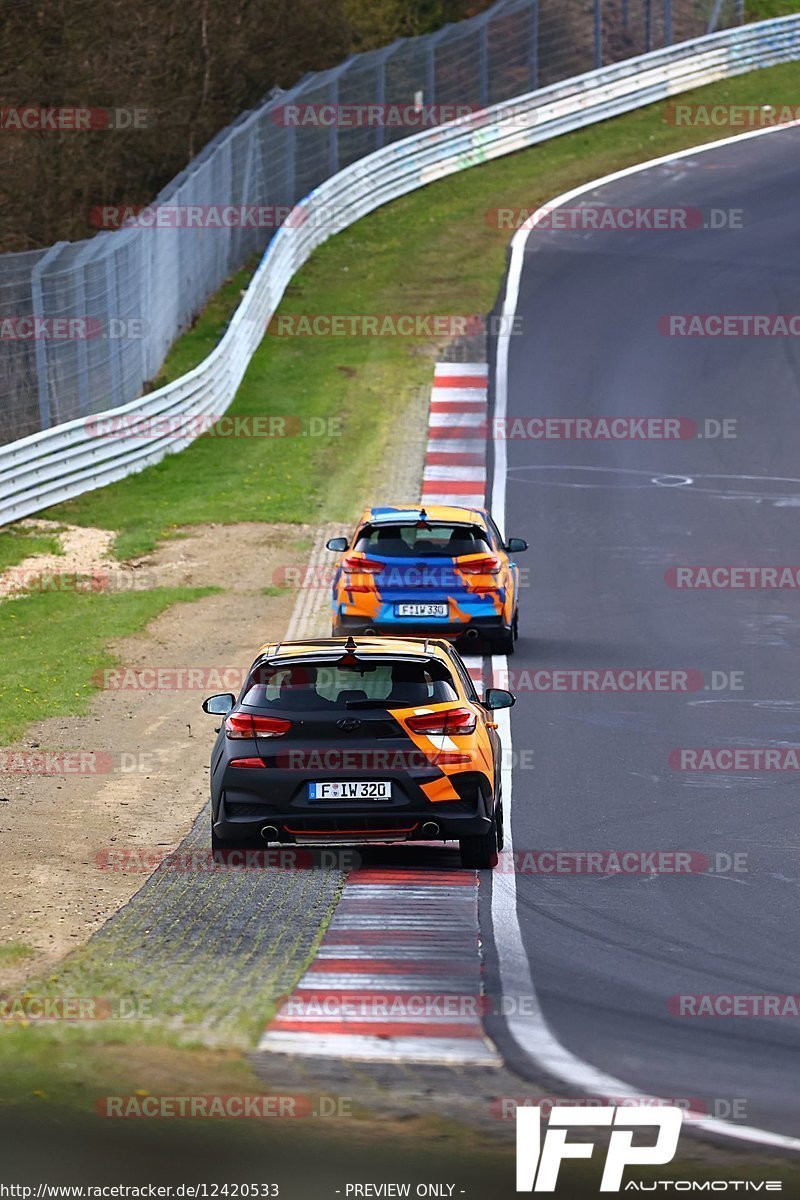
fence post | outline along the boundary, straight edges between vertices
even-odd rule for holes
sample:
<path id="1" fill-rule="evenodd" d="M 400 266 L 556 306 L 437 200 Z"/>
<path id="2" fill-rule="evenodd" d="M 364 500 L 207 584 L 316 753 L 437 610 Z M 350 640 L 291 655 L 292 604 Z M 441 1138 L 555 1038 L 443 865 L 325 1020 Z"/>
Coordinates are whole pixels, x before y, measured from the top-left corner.
<path id="1" fill-rule="evenodd" d="M 599 69 L 603 66 L 602 59 L 602 0 L 594 0 L 594 65 L 595 69 Z"/>
<path id="2" fill-rule="evenodd" d="M 112 316 L 118 316 L 117 271 L 116 258 L 112 251 L 106 255 L 105 266 L 107 310 L 106 308 L 107 332 Z M 122 397 L 119 355 L 120 350 L 118 338 L 106 337 L 109 357 L 109 366 L 111 377 L 112 402 L 109 407 L 118 407 L 124 402 Z"/>
<path id="3" fill-rule="evenodd" d="M 672 6 L 672 0 L 664 0 L 663 11 L 664 37 L 664 46 L 672 45 L 673 41 Z"/>
<path id="4" fill-rule="evenodd" d="M 645 51 L 649 53 L 652 49 L 652 0 L 645 0 Z"/>
<path id="5" fill-rule="evenodd" d="M 376 126 L 376 138 L 375 149 L 381 149 L 385 143 L 385 125 L 384 127 L 386 96 L 386 56 L 381 56 L 376 75 L 376 102 L 382 115 Z"/>
<path id="6" fill-rule="evenodd" d="M 538 53 L 539 31 L 539 15 L 538 0 L 532 0 L 530 19 L 529 42 L 531 63 L 530 82 L 531 90 L 536 90 L 538 87 Z"/>
<path id="7" fill-rule="evenodd" d="M 34 336 L 34 343 L 40 423 L 40 430 L 49 429 L 52 424 L 52 417 L 49 392 L 48 369 L 46 339 Z M 32 314 L 35 322 L 38 318 L 45 319 L 44 303 L 42 287 L 42 276 L 43 270 L 48 261 L 56 257 L 67 243 L 61 240 L 51 246 L 33 267 L 31 272 Z"/>
<path id="8" fill-rule="evenodd" d="M 98 250 L 97 238 L 88 241 L 72 260 L 71 268 L 75 274 L 76 316 L 87 318 L 86 305 L 86 264 L 84 260 L 93 255 Z M 77 346 L 78 386 L 78 404 L 80 415 L 85 416 L 91 412 L 89 389 L 88 360 L 88 350 L 85 339 L 79 339 Z"/>
<path id="9" fill-rule="evenodd" d="M 485 109 L 489 102 L 489 81 L 488 58 L 488 28 L 485 20 L 479 29 L 479 85 L 480 107 Z"/>
<path id="10" fill-rule="evenodd" d="M 338 112 L 337 114 L 339 92 L 337 76 L 330 84 L 330 103 L 333 107 L 334 111 L 334 119 L 329 134 L 329 174 L 333 176 L 338 170 Z"/>

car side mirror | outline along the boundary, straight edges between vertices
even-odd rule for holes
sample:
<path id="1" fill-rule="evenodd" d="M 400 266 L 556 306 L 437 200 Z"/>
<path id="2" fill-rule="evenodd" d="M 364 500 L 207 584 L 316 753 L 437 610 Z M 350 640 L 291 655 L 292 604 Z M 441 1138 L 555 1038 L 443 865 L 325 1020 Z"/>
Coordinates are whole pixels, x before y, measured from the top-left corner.
<path id="1" fill-rule="evenodd" d="M 345 537 L 336 537 L 329 539 L 326 543 L 326 548 L 331 551 L 338 552 L 345 552 L 348 548 L 348 539 Z"/>
<path id="2" fill-rule="evenodd" d="M 508 539 L 505 549 L 511 553 L 520 553 L 526 551 L 528 548 L 528 543 L 526 539 L 517 537 L 512 537 Z"/>
<path id="3" fill-rule="evenodd" d="M 203 711 L 210 714 L 227 716 L 234 707 L 236 702 L 236 698 L 232 693 L 214 695 L 204 700 L 202 704 Z"/>
<path id="4" fill-rule="evenodd" d="M 516 697 L 510 692 L 504 689 L 490 688 L 486 690 L 483 701 L 483 705 L 490 710 L 506 709 L 512 707 L 516 702 Z"/>

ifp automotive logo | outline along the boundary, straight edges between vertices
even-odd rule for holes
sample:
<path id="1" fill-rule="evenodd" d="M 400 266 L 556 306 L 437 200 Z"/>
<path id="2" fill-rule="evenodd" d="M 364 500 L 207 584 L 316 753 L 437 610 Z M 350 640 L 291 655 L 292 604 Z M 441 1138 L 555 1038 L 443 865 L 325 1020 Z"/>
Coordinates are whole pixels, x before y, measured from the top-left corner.
<path id="1" fill-rule="evenodd" d="M 677 1150 L 683 1114 L 679 1107 L 666 1105 L 649 1108 L 606 1106 L 589 1108 L 565 1105 L 552 1107 L 543 1140 L 541 1130 L 541 1110 L 537 1107 L 518 1107 L 517 1112 L 517 1172 L 516 1191 L 555 1192 L 560 1166 L 564 1159 L 587 1159 L 592 1157 L 594 1146 L 592 1141 L 567 1142 L 567 1130 L 573 1126 L 612 1126 L 600 1187 L 600 1192 L 620 1192 L 625 1166 L 663 1165 L 671 1162 Z M 644 1126 L 655 1127 L 658 1134 L 651 1145 L 633 1145 L 634 1131 Z"/>

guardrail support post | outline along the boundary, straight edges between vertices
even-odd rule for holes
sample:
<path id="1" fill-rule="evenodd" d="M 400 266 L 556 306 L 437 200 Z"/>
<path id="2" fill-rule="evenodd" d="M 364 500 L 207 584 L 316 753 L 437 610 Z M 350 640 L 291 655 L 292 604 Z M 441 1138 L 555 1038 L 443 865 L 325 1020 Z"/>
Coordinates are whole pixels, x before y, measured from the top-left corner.
<path id="1" fill-rule="evenodd" d="M 649 53 L 652 49 L 652 0 L 645 0 L 645 51 Z"/>
<path id="2" fill-rule="evenodd" d="M 376 140 L 375 149 L 381 149 L 385 143 L 385 124 L 386 82 L 386 60 L 383 56 L 378 65 L 376 77 L 376 100 L 381 116 L 376 126 Z"/>
<path id="3" fill-rule="evenodd" d="M 338 170 L 338 131 L 339 125 L 337 112 L 339 92 L 338 79 L 331 81 L 330 88 L 330 104 L 333 106 L 335 117 L 329 133 L 329 175 L 335 174 Z"/>
<path id="4" fill-rule="evenodd" d="M 122 404 L 121 379 L 119 356 L 120 351 L 119 338 L 109 337 L 111 318 L 118 315 L 117 275 L 116 262 L 113 252 L 109 252 L 106 256 L 105 266 L 107 303 L 106 312 L 107 327 L 106 332 L 106 343 L 108 350 L 111 381 L 112 402 L 109 407 L 116 407 Z"/>
<path id="5" fill-rule="evenodd" d="M 46 339 L 34 336 L 34 348 L 36 367 L 38 398 L 40 418 L 40 431 L 52 427 L 52 416 L 50 404 Z M 32 268 L 31 277 L 32 303 L 32 313 L 34 320 L 45 317 L 42 284 L 42 273 L 49 259 L 56 257 L 67 243 L 60 241 L 51 246 Z"/>
<path id="6" fill-rule="evenodd" d="M 485 108 L 489 103 L 489 81 L 488 58 L 488 29 L 485 21 L 479 30 L 479 91 L 481 108 Z"/>
<path id="7" fill-rule="evenodd" d="M 595 69 L 599 69 L 603 66 L 602 59 L 602 0 L 594 0 L 594 65 Z"/>
<path id="8" fill-rule="evenodd" d="M 530 24 L 529 39 L 531 66 L 530 73 L 530 85 L 532 91 L 538 89 L 538 53 L 539 31 L 539 15 L 538 0 L 532 0 L 530 18 Z"/>
<path id="9" fill-rule="evenodd" d="M 664 45 L 669 47 L 673 42 L 672 5 L 672 0 L 664 0 L 663 13 L 664 35 Z"/>

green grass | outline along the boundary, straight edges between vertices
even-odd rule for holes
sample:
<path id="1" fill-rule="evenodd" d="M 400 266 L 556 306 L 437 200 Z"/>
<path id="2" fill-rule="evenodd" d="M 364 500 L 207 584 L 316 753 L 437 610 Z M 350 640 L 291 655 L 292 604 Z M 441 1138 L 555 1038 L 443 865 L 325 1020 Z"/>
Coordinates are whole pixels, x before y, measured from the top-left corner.
<path id="1" fill-rule="evenodd" d="M 116 665 L 106 646 L 111 640 L 135 633 L 172 603 L 197 599 L 218 589 L 173 587 L 139 592 L 110 594 L 63 592 L 43 592 L 0 604 L 0 657 L 5 665 L 0 685 L 0 745 L 18 740 L 28 723 L 44 717 L 84 714 L 97 687 L 92 677 L 94 673 Z"/>
<path id="2" fill-rule="evenodd" d="M 186 450 L 133 477 L 50 510 L 49 516 L 120 530 L 119 553 L 143 553 L 178 526 L 204 522 L 349 520 L 356 509 L 380 492 L 380 474 L 392 438 L 401 437 L 404 405 L 415 389 L 428 387 L 437 340 L 394 337 L 266 337 L 255 355 L 230 414 L 290 416 L 307 430 L 312 419 L 323 435 L 274 438 L 201 438 Z M 503 268 L 509 232 L 490 227 L 486 212 L 499 207 L 533 207 L 567 188 L 632 163 L 726 134 L 727 130 L 679 129 L 665 120 L 665 105 L 654 105 L 437 182 L 372 214 L 321 247 L 291 284 L 279 313 L 485 313 L 493 305 Z M 795 102 L 800 68 L 792 64 L 753 73 L 681 96 L 688 103 Z M 245 279 L 241 273 L 173 350 L 165 368 L 165 378 L 191 366 L 217 342 L 221 326 Z M 341 435 L 328 428 L 327 421 L 341 421 Z"/>
<path id="3" fill-rule="evenodd" d="M 0 572 L 21 562 L 29 556 L 41 554 L 62 554 L 60 540 L 55 535 L 34 533 L 22 528 L 13 526 L 0 532 Z"/>
<path id="4" fill-rule="evenodd" d="M 23 962 L 34 954 L 34 949 L 27 944 L 20 941 L 14 941 L 0 945 L 0 967 L 14 965 Z"/>
<path id="5" fill-rule="evenodd" d="M 792 14 L 798 11 L 798 5 L 795 0 L 747 0 L 745 7 L 746 21 L 751 22 L 786 15 Z"/>

